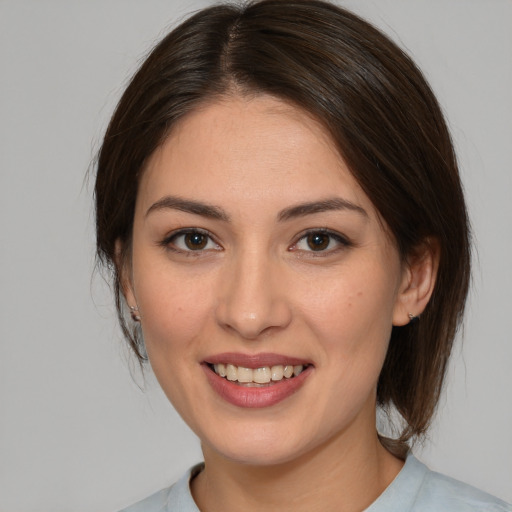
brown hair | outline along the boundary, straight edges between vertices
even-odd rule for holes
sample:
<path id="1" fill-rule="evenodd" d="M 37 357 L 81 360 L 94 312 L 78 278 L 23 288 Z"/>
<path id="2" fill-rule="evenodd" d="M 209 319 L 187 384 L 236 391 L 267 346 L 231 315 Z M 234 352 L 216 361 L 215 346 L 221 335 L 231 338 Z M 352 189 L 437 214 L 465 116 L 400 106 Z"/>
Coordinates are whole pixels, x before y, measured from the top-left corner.
<path id="1" fill-rule="evenodd" d="M 440 394 L 453 340 L 462 316 L 469 283 L 470 257 L 468 220 L 452 142 L 440 108 L 423 75 L 408 56 L 377 29 L 350 12 L 320 0 L 262 0 L 242 6 L 220 5 L 201 10 L 176 28 L 155 47 L 127 87 L 110 122 L 98 158 L 95 194 L 98 259 L 112 271 L 118 314 L 122 329 L 139 359 L 143 358 L 143 342 L 125 319 L 115 246 L 118 239 L 126 250 L 120 258 L 128 257 L 138 182 L 146 160 L 163 141 L 175 122 L 203 102 L 235 91 L 240 94 L 270 94 L 290 102 L 309 112 L 327 128 L 349 168 L 388 226 L 404 261 L 424 241 L 435 238 L 441 251 L 436 287 L 421 320 L 404 327 L 393 327 L 388 353 L 379 379 L 377 398 L 382 409 L 396 408 L 405 422 L 396 447 L 403 449 L 411 438 L 424 434 L 433 415 Z"/>

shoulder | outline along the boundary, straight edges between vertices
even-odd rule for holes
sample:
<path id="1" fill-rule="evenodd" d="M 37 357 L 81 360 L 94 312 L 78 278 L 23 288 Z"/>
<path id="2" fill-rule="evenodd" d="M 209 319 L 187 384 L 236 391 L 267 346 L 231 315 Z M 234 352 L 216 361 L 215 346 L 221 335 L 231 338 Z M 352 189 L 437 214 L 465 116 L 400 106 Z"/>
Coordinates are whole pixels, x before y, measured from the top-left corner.
<path id="1" fill-rule="evenodd" d="M 134 504 L 120 511 L 121 512 L 169 512 L 173 511 L 188 512 L 199 512 L 190 492 L 189 482 L 203 468 L 202 464 L 195 466 L 185 473 L 181 479 L 173 485 L 167 488 L 161 490 Z"/>
<path id="2" fill-rule="evenodd" d="M 404 466 L 395 479 L 384 492 L 365 512 L 512 512 L 512 506 L 482 491 L 447 476 L 432 471 L 425 465 L 416 459 L 413 455 L 409 454 Z"/>
<path id="3" fill-rule="evenodd" d="M 497 498 L 476 488 L 447 476 L 431 471 L 427 469 L 424 479 L 417 496 L 417 508 L 418 512 L 434 510 L 446 510 L 456 512 L 473 512 L 477 511 L 494 512 L 512 512 L 512 506 Z"/>
<path id="4" fill-rule="evenodd" d="M 130 506 L 121 510 L 120 512 L 163 512 L 169 509 L 168 507 L 172 490 L 174 486 L 161 490 Z"/>

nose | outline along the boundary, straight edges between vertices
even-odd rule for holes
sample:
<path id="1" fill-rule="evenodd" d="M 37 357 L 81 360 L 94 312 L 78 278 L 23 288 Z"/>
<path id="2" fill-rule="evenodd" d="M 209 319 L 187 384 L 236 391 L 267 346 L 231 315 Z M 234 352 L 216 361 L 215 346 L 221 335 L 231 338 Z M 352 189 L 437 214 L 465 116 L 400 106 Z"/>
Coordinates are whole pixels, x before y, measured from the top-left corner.
<path id="1" fill-rule="evenodd" d="M 238 258 L 225 268 L 219 292 L 219 299 L 216 310 L 217 322 L 224 328 L 247 340 L 255 340 L 266 334 L 286 328 L 292 320 L 292 312 L 286 294 L 286 290 L 282 278 L 282 272 L 277 261 L 272 262 L 268 256 L 263 257 L 254 251 Z"/>

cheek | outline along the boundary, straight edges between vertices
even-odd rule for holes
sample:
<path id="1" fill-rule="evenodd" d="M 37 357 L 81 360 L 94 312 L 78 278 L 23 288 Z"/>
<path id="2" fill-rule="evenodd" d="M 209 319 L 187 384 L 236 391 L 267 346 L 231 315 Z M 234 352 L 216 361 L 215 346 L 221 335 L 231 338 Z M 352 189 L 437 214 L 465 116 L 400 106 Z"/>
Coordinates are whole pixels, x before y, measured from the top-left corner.
<path id="1" fill-rule="evenodd" d="M 365 266 L 365 272 L 354 269 L 323 282 L 317 280 L 317 287 L 295 292 L 302 297 L 300 308 L 307 323 L 324 345 L 330 356 L 345 361 L 349 358 L 355 363 L 363 365 L 375 358 L 381 360 L 385 355 L 392 327 L 393 304 L 396 298 L 396 282 L 382 269 L 378 267 L 369 272 L 372 267 Z M 358 354 L 369 356 L 357 359 Z"/>
<path id="2" fill-rule="evenodd" d="M 176 277 L 154 277 L 147 275 L 140 280 L 137 292 L 142 319 L 142 330 L 145 344 L 150 363 L 155 375 L 167 397 L 187 423 L 194 424 L 194 397 L 201 395 L 201 389 L 197 387 L 196 371 L 198 366 L 197 353 L 206 339 L 204 332 L 209 330 L 207 326 L 209 315 L 211 298 L 198 287 L 197 280 L 181 280 Z"/>
<path id="3" fill-rule="evenodd" d="M 156 352 L 173 352 L 182 348 L 191 340 L 197 337 L 208 317 L 211 306 L 211 298 L 207 291 L 209 287 L 194 279 L 184 279 L 179 276 L 170 276 L 163 273 L 154 272 L 145 274 L 136 285 L 137 297 L 141 314 L 144 337 L 149 356 Z"/>

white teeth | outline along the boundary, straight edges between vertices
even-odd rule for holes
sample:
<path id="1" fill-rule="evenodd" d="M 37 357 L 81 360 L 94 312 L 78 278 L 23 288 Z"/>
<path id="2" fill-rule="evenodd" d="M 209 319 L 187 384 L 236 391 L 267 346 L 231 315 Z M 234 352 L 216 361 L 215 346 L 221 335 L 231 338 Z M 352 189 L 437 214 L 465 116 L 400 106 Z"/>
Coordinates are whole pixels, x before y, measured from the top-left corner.
<path id="1" fill-rule="evenodd" d="M 283 372 L 283 366 L 281 365 L 275 365 L 277 366 L 272 366 L 271 371 L 271 377 L 272 381 L 278 381 L 282 380 L 284 375 Z"/>
<path id="2" fill-rule="evenodd" d="M 236 381 L 238 378 L 238 368 L 233 365 L 229 364 L 227 365 L 226 366 L 226 375 L 228 380 L 232 381 Z"/>
<path id="3" fill-rule="evenodd" d="M 281 381 L 284 377 L 288 379 L 294 376 L 298 376 L 304 369 L 304 365 L 277 365 L 270 367 L 267 366 L 254 369 L 240 367 L 230 364 L 219 363 L 212 366 L 214 370 L 219 376 L 227 378 L 230 381 L 237 381 L 244 384 L 256 383 L 257 384 L 264 384 Z"/>
<path id="4" fill-rule="evenodd" d="M 269 367 L 261 367 L 263 368 L 258 368 L 254 370 L 253 371 L 253 381 L 260 384 L 269 383 L 271 379 L 271 371 Z"/>
<path id="5" fill-rule="evenodd" d="M 242 383 L 248 383 L 253 381 L 253 370 L 248 368 L 240 367 L 238 367 L 238 381 Z"/>
<path id="6" fill-rule="evenodd" d="M 283 371 L 284 375 L 284 377 L 289 378 L 291 378 L 293 374 L 294 369 L 293 366 L 286 365 L 288 366 L 285 366 Z"/>
<path id="7" fill-rule="evenodd" d="M 220 363 L 221 364 L 215 365 L 215 371 L 222 377 L 226 377 L 226 367 L 224 364 Z"/>

